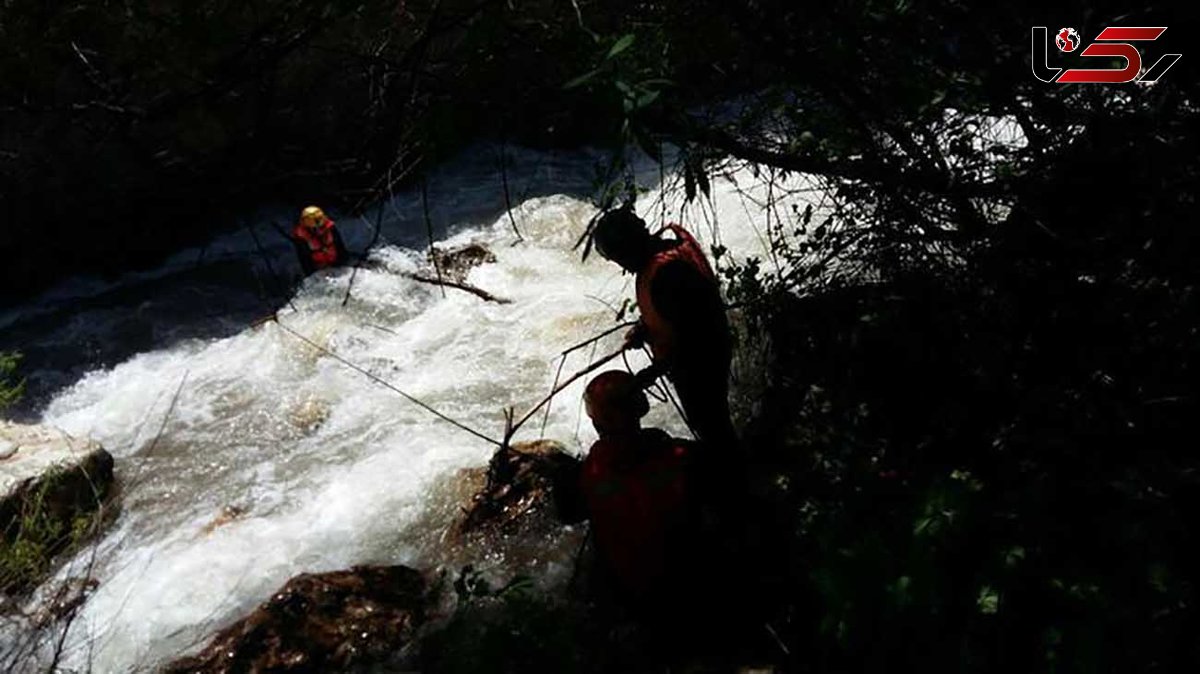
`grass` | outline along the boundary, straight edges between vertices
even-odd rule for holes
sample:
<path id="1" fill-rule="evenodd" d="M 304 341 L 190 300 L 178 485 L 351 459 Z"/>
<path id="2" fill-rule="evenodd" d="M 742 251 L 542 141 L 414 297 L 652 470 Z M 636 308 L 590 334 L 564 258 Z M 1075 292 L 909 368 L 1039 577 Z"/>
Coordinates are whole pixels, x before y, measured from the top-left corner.
<path id="1" fill-rule="evenodd" d="M 15 508 L 0 537 L 0 593 L 10 595 L 26 592 L 37 586 L 52 568 L 54 559 L 60 555 L 78 550 L 83 542 L 90 538 L 100 525 L 105 514 L 102 495 L 95 492 L 89 503 L 64 504 L 59 493 L 70 490 L 65 483 L 71 479 L 68 470 L 60 469 L 50 475 L 34 488 L 15 498 Z"/>
<path id="2" fill-rule="evenodd" d="M 19 352 L 0 352 L 0 413 L 19 401 L 23 395 L 25 387 L 24 379 L 16 379 L 15 372 L 22 356 Z"/>

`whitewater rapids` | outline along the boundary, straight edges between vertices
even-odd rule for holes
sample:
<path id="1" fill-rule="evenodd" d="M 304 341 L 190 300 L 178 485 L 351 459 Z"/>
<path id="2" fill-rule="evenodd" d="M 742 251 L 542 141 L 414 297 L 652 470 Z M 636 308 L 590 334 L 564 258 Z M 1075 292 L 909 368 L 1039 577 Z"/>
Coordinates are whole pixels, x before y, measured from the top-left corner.
<path id="1" fill-rule="evenodd" d="M 539 196 L 523 199 L 508 218 L 495 164 L 467 157 L 431 176 L 430 204 L 441 248 L 479 242 L 495 253 L 498 261 L 472 269 L 468 281 L 513 303 L 493 304 L 463 292 L 421 284 L 402 275 L 423 268 L 425 231 L 419 192 L 398 193 L 386 206 L 382 237 L 361 270 L 339 269 L 314 275 L 284 296 L 276 292 L 277 279 L 297 273 L 290 246 L 259 215 L 249 221 L 271 264 L 269 269 L 248 229 L 238 229 L 200 249 L 181 252 L 158 269 L 107 282 L 79 278 L 22 307 L 0 313 L 0 328 L 37 336 L 47 369 L 34 377 L 51 392 L 34 410 L 34 420 L 101 441 L 114 455 L 123 492 L 121 515 L 99 543 L 66 564 L 47 586 L 88 572 L 100 582 L 66 635 L 63 668 L 115 672 L 151 669 L 201 643 L 297 573 L 338 569 L 361 563 L 429 564 L 422 556 L 438 526 L 413 526 L 429 513 L 428 490 L 457 469 L 485 465 L 495 446 L 455 428 L 269 322 L 251 328 L 249 319 L 279 309 L 278 322 L 494 439 L 503 436 L 505 406 L 524 412 L 552 388 L 560 352 L 616 324 L 616 311 L 633 292 L 632 278 L 593 254 L 585 263 L 573 246 L 595 212 L 586 195 L 598 155 L 581 152 L 565 155 L 522 151 L 510 157 L 515 199 L 524 185 Z M 714 180 L 712 197 L 684 206 L 681 190 L 660 189 L 657 166 L 646 166 L 638 178 L 649 188 L 637 208 L 652 226 L 664 220 L 685 222 L 706 248 L 718 242 L 738 257 L 767 257 L 763 187 L 742 194 L 730 180 Z M 586 377 L 558 396 L 550 408 L 544 435 L 581 454 L 595 437 L 579 403 Z M 620 345 L 620 331 L 568 359 L 564 377 Z M 337 220 L 351 250 L 360 250 L 372 240 L 372 223 L 347 217 Z M 685 436 L 687 429 L 669 405 L 656 404 L 646 422 Z M 564 561 L 547 558 L 528 568 L 489 568 L 499 577 L 518 572 L 551 577 L 563 572 Z M 517 440 L 541 437 L 541 414 L 518 433 Z M 19 639 L 28 627 L 9 625 L 0 639 Z M 352 275 L 352 298 L 341 306 Z"/>

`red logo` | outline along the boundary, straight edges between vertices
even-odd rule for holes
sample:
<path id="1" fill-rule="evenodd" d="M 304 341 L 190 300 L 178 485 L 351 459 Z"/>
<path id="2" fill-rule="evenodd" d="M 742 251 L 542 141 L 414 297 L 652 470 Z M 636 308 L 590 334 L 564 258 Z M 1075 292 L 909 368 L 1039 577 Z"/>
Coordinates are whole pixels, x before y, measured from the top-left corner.
<path id="1" fill-rule="evenodd" d="M 1130 42 L 1154 42 L 1166 31 L 1167 27 L 1107 27 L 1080 53 L 1079 57 L 1115 57 L 1124 60 L 1124 66 L 1119 68 L 1087 69 L 1078 68 L 1065 70 L 1050 67 L 1048 63 L 1048 32 L 1046 27 L 1032 27 L 1032 67 L 1035 77 L 1045 82 L 1068 83 L 1102 83 L 1155 82 L 1181 58 L 1181 54 L 1165 54 L 1159 57 L 1150 68 L 1143 72 L 1141 52 Z M 1062 28 L 1055 35 L 1055 45 L 1064 53 L 1074 52 L 1081 43 L 1080 35 L 1072 28 Z"/>
<path id="2" fill-rule="evenodd" d="M 1073 52 L 1078 48 L 1080 41 L 1080 37 L 1074 28 L 1061 28 L 1056 35 L 1055 40 L 1056 44 L 1060 51 L 1065 52 Z"/>

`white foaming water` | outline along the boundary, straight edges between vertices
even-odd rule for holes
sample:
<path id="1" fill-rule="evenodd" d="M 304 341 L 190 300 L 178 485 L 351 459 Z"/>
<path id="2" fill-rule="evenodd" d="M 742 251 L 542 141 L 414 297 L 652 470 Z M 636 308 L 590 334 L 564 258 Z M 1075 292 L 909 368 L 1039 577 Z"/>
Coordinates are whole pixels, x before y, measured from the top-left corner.
<path id="1" fill-rule="evenodd" d="M 90 573 L 100 582 L 71 627 L 63 657 L 66 667 L 106 672 L 149 669 L 190 649 L 264 599 L 292 575 L 365 563 L 425 563 L 407 530 L 426 512 L 428 491 L 435 481 L 460 468 L 485 465 L 495 446 L 449 425 L 269 322 L 222 338 L 194 338 L 132 356 L 112 367 L 91 372 L 48 402 L 42 422 L 100 440 L 116 457 L 124 504 L 116 523 L 99 544 L 62 568 L 57 580 Z M 351 302 L 341 306 L 351 270 L 324 272 L 307 279 L 280 312 L 278 322 L 494 439 L 503 435 L 503 408 L 528 409 L 551 389 L 560 352 L 616 324 L 613 307 L 632 297 L 632 278 L 593 254 L 585 264 L 572 247 L 595 210 L 584 200 L 559 195 L 529 199 L 513 212 L 525 242 L 517 243 L 507 215 L 482 226 L 459 222 L 442 246 L 481 242 L 499 259 L 471 270 L 468 281 L 513 303 L 494 305 L 467 293 L 418 283 L 401 274 L 421 267 L 424 253 L 390 244 L 377 248 L 355 278 Z M 667 197 L 667 219 L 688 223 L 707 248 L 717 234 L 735 256 L 764 256 L 764 210 L 721 179 L 711 199 L 685 207 L 679 193 Z M 595 437 L 579 403 L 586 377 L 560 394 L 551 406 L 544 435 L 582 453 Z M 567 360 L 564 377 L 620 345 L 620 330 Z M 685 427 L 668 405 L 656 404 L 646 422 L 684 436 Z M 640 200 L 639 211 L 654 224 L 662 215 L 659 191 Z M 541 568 L 497 569 L 499 575 L 521 572 L 553 576 L 562 562 L 544 561 Z M 518 433 L 517 440 L 540 438 L 541 413 Z M 464 183 L 458 198 L 496 202 L 494 189 L 478 196 Z M 736 178 L 761 202 L 766 192 L 746 174 Z M 245 512 L 218 526 L 213 522 L 230 506 Z M 571 168 L 586 173 L 592 159 L 581 155 Z M 229 250 L 254 251 L 245 240 Z M 630 356 L 635 369 L 646 361 Z"/>

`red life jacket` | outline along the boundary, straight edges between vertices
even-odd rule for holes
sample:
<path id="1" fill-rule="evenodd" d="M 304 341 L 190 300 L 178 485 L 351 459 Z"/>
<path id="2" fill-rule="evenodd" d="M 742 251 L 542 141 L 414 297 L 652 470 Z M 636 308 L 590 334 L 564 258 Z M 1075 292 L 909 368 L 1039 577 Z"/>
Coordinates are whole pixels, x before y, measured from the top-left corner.
<path id="1" fill-rule="evenodd" d="M 293 231 L 293 236 L 305 242 L 308 246 L 313 264 L 316 269 L 321 269 L 338 264 L 338 254 L 334 237 L 334 222 L 327 217 L 315 232 L 301 224 L 297 224 Z"/>
<path id="2" fill-rule="evenodd" d="M 674 328 L 657 310 L 652 300 L 651 291 L 653 280 L 658 271 L 667 264 L 676 261 L 683 261 L 715 284 L 716 278 L 699 244 L 691 234 L 680 225 L 672 223 L 666 227 L 678 237 L 678 243 L 670 248 L 656 254 L 637 275 L 636 290 L 636 297 L 641 318 L 647 329 L 647 340 L 655 359 L 669 361 L 674 351 L 676 337 Z"/>
<path id="3" fill-rule="evenodd" d="M 623 438 L 601 438 L 591 448 L 582 467 L 581 486 L 587 504 L 598 551 L 621 586 L 634 596 L 645 595 L 666 578 L 685 518 L 688 493 L 684 471 L 689 452 L 680 442 L 660 433 L 642 431 L 639 435 Z"/>

